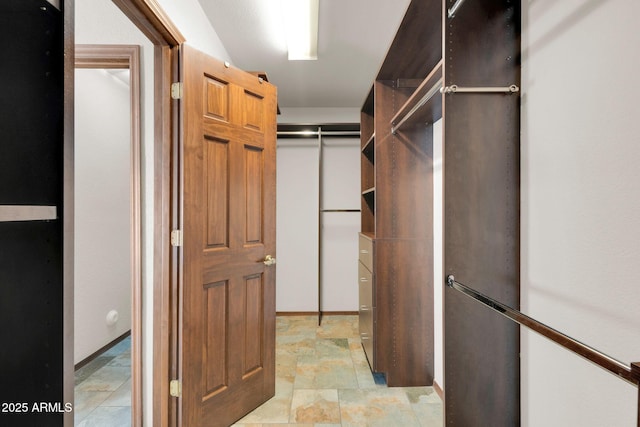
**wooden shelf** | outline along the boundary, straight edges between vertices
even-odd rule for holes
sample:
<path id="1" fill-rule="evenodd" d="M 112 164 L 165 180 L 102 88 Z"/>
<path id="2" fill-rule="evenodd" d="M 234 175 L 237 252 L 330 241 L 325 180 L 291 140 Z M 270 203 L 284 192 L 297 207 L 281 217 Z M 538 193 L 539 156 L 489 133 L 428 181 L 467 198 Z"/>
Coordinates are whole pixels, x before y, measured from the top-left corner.
<path id="1" fill-rule="evenodd" d="M 375 187 L 372 187 L 362 192 L 362 195 L 365 196 L 373 196 L 375 193 Z"/>
<path id="2" fill-rule="evenodd" d="M 443 62 L 441 59 L 434 68 L 410 97 L 394 116 L 391 120 L 392 129 L 394 132 L 420 125 L 430 124 L 436 121 L 442 117 L 442 96 L 440 92 L 443 80 Z"/>
<path id="3" fill-rule="evenodd" d="M 376 191 L 375 187 L 372 187 L 362 192 L 364 203 L 372 213 L 375 218 L 375 191 Z M 374 222 L 375 224 L 375 219 Z"/>
<path id="4" fill-rule="evenodd" d="M 365 156 L 368 159 L 373 163 L 375 159 L 375 152 L 374 148 L 375 144 L 375 133 L 371 135 L 371 136 L 367 141 L 362 149 L 362 152 Z"/>
<path id="5" fill-rule="evenodd" d="M 375 233 L 373 232 L 368 232 L 362 231 L 361 234 L 362 235 L 372 240 L 375 239 Z"/>

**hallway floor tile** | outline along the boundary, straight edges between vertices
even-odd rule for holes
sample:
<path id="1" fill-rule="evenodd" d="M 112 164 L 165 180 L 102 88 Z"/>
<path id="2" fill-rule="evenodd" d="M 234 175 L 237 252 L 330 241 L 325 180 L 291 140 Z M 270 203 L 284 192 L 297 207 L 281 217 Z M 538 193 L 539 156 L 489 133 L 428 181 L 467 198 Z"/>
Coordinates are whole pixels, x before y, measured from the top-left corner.
<path id="1" fill-rule="evenodd" d="M 236 423 L 234 427 L 258 427 L 299 426 L 330 427 L 341 426 L 364 427 L 443 427 L 442 401 L 432 387 L 389 388 L 376 382 L 371 372 L 359 339 L 357 316 L 323 316 L 322 325 L 318 328 L 316 316 L 278 316 L 276 323 L 276 396 Z"/>
<path id="2" fill-rule="evenodd" d="M 319 328 L 317 316 L 278 316 L 276 320 L 276 396 L 236 423 L 235 427 L 334 427 L 339 426 L 362 427 L 443 427 L 442 402 L 433 387 L 388 388 L 372 375 L 359 339 L 357 316 L 332 316 L 326 315 Z M 130 425 L 131 405 L 130 341 L 127 339 L 76 372 L 75 426 L 124 427 Z"/>

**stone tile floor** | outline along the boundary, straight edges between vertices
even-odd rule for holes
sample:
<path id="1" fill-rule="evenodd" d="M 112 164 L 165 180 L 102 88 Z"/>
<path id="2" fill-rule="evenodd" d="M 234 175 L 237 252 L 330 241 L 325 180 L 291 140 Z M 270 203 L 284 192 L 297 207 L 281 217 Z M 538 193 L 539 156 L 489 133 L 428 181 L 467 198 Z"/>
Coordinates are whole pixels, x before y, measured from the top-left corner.
<path id="1" fill-rule="evenodd" d="M 130 337 L 128 337 L 75 372 L 75 390 L 74 425 L 80 427 L 122 427 L 131 425 L 131 346 Z"/>
<path id="2" fill-rule="evenodd" d="M 317 316 L 278 316 L 276 326 L 276 396 L 233 425 L 239 427 L 276 427 L 280 426 L 317 427 L 351 426 L 390 427 L 439 427 L 443 426 L 442 402 L 432 387 L 389 388 L 371 373 L 359 340 L 357 316 L 324 316 L 320 328 L 317 323 Z"/>
<path id="3" fill-rule="evenodd" d="M 280 426 L 319 427 L 352 426 L 365 427 L 443 427 L 442 402 L 432 387 L 388 388 L 380 378 L 372 375 L 360 343 L 357 316 L 324 316 L 319 328 L 317 316 L 278 316 L 276 326 L 276 396 L 236 423 L 235 427 L 276 427 Z M 76 372 L 75 403 L 75 425 L 81 427 L 130 427 L 131 403 L 130 341 L 127 339 Z"/>

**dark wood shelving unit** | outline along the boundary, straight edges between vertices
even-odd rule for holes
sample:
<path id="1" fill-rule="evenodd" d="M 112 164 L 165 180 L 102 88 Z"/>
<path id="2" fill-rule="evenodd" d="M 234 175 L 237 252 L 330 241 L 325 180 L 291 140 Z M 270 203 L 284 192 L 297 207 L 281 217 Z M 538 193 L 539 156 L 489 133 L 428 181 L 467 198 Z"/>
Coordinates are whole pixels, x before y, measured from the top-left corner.
<path id="1" fill-rule="evenodd" d="M 399 120 L 414 107 L 435 83 L 442 78 L 442 4 L 432 1 L 412 1 L 361 110 L 362 150 L 362 230 L 360 242 L 360 321 L 363 346 L 373 372 L 384 373 L 388 386 L 423 386 L 433 384 L 433 273 L 432 172 L 433 168 L 431 134 L 425 128 L 409 127 L 414 118 L 441 115 L 441 96 L 439 92 L 413 112 L 411 120 L 405 120 L 401 132 L 392 132 L 394 116 Z"/>
<path id="2" fill-rule="evenodd" d="M 472 282 L 479 290 L 513 307 L 519 307 L 519 133 L 519 95 L 478 90 L 520 85 L 520 0 L 445 0 L 412 0 L 361 109 L 362 228 L 360 253 L 361 337 L 372 371 L 383 373 L 389 386 L 432 385 L 434 371 L 433 312 L 433 287 L 445 285 L 433 282 L 433 133 L 431 124 L 443 118 L 444 273 Z M 445 422 L 446 426 L 519 425 L 519 337 L 517 327 L 444 289 L 444 372 Z M 454 93 L 439 90 L 454 85 L 465 90 Z M 448 17 L 447 9 L 456 8 L 455 16 Z"/>

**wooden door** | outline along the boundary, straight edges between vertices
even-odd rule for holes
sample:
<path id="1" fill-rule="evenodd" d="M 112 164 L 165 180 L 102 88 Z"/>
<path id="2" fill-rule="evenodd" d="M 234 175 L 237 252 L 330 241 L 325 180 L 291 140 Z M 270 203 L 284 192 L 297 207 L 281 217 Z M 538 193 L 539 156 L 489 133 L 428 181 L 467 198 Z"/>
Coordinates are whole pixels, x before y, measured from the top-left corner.
<path id="1" fill-rule="evenodd" d="M 182 148 L 182 201 L 183 247 L 179 318 L 179 370 L 182 386 L 178 415 L 181 426 L 228 426 L 275 394 L 275 266 L 262 262 L 269 256 L 275 256 L 275 192 L 276 88 L 257 77 L 230 67 L 188 46 L 183 46 L 181 54 L 181 76 L 183 91 L 181 104 Z"/>

